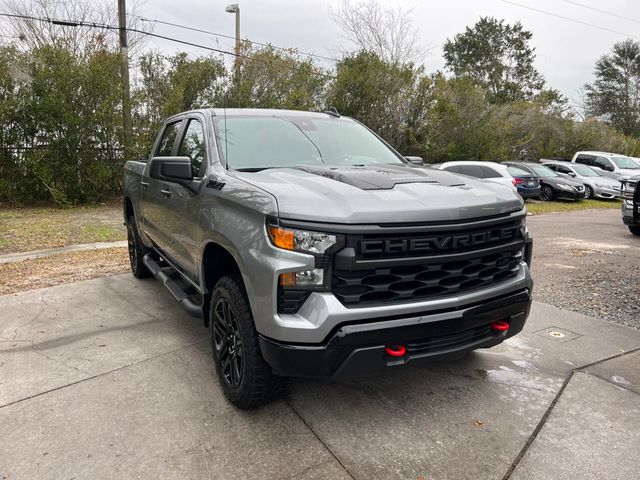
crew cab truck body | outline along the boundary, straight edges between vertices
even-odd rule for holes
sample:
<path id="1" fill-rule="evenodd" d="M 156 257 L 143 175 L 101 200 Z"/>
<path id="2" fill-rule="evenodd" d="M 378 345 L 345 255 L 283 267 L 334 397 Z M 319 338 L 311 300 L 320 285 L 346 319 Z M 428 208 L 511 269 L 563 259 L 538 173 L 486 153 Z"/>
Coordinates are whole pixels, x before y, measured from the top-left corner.
<path id="1" fill-rule="evenodd" d="M 203 318 L 210 331 L 214 361 L 224 393 L 235 404 L 246 409 L 268 401 L 282 391 L 287 376 L 342 377 L 384 370 L 419 360 L 457 358 L 475 349 L 495 346 L 521 330 L 530 311 L 532 284 L 529 268 L 532 244 L 525 225 L 526 208 L 513 188 L 485 183 L 452 173 L 417 167 L 415 158 L 408 161 L 360 123 L 340 115 L 276 110 L 212 109 L 182 113 L 165 121 L 147 162 L 126 162 L 124 186 L 124 210 L 132 271 L 137 277 L 156 275 L 191 315 Z"/>
<path id="2" fill-rule="evenodd" d="M 628 226 L 629 230 L 632 234 L 640 236 L 640 175 L 632 178 L 622 181 L 622 215 L 623 223 Z"/>

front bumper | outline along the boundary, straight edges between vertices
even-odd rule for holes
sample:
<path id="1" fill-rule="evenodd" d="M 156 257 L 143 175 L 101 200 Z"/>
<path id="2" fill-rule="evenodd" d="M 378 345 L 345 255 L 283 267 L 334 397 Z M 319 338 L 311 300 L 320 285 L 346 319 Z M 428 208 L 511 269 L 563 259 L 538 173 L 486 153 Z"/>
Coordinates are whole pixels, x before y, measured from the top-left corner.
<path id="1" fill-rule="evenodd" d="M 260 335 L 260 346 L 263 356 L 276 374 L 286 376 L 343 378 L 384 371 L 409 363 L 428 360 L 442 360 L 458 358 L 476 349 L 495 346 L 522 330 L 531 307 L 531 296 L 529 288 L 518 292 L 464 307 L 413 315 L 371 319 L 365 323 L 355 323 L 339 326 L 321 345 L 302 345 L 279 342 Z M 407 353 L 402 358 L 385 355 L 385 345 L 406 345 Z M 509 330 L 499 332 L 491 329 L 491 323 L 500 320 L 509 322 Z"/>

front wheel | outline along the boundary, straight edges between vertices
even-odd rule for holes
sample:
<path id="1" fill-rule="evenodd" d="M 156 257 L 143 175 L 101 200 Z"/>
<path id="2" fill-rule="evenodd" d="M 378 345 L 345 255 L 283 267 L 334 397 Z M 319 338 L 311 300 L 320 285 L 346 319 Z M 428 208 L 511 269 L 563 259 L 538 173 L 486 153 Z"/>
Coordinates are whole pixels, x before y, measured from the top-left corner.
<path id="1" fill-rule="evenodd" d="M 629 225 L 628 227 L 630 232 L 634 235 L 639 236 L 640 236 L 640 225 Z"/>
<path id="2" fill-rule="evenodd" d="M 209 325 L 213 357 L 220 384 L 226 397 L 239 408 L 251 409 L 269 402 L 279 397 L 284 391 L 287 379 L 273 374 L 270 367 L 262 357 L 250 308 L 244 289 L 241 277 L 237 274 L 220 278 L 211 297 Z"/>
<path id="3" fill-rule="evenodd" d="M 585 199 L 589 199 L 593 198 L 594 194 L 593 188 L 587 185 L 585 185 L 585 189 L 584 196 Z"/>
<path id="4" fill-rule="evenodd" d="M 545 186 L 542 187 L 540 196 L 540 200 L 545 201 L 551 201 L 553 197 L 553 191 L 551 187 L 545 185 Z"/>

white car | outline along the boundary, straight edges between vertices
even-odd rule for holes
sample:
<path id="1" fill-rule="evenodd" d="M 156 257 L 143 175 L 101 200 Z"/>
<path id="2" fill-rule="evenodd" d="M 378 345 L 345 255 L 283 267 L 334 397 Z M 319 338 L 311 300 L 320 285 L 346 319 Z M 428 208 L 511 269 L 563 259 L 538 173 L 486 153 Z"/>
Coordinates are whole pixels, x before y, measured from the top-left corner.
<path id="1" fill-rule="evenodd" d="M 504 185 L 516 189 L 516 181 L 509 172 L 506 166 L 495 162 L 485 161 L 450 161 L 438 165 L 438 169 L 461 174 Z"/>
<path id="2" fill-rule="evenodd" d="M 640 165 L 630 157 L 623 155 L 612 153 L 593 151 L 582 151 L 576 153 L 571 160 L 572 163 L 583 164 L 601 170 L 605 175 L 619 180 L 640 174 Z"/>

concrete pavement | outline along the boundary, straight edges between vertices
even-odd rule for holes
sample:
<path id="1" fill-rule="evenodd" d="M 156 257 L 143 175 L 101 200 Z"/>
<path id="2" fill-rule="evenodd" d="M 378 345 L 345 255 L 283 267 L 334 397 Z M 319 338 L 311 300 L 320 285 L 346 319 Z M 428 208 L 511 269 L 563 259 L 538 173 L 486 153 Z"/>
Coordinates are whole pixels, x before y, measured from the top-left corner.
<path id="1" fill-rule="evenodd" d="M 637 453 L 640 442 L 640 332 L 536 302 L 524 332 L 494 349 L 478 352 L 460 361 L 408 368 L 384 375 L 341 382 L 293 380 L 286 398 L 254 412 L 242 412 L 227 404 L 218 387 L 205 328 L 181 311 L 167 292 L 155 280 L 141 281 L 122 275 L 0 297 L 0 475 L 7 479 L 218 478 L 306 478 L 499 479 L 509 475 L 515 479 L 640 478 Z"/>

